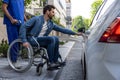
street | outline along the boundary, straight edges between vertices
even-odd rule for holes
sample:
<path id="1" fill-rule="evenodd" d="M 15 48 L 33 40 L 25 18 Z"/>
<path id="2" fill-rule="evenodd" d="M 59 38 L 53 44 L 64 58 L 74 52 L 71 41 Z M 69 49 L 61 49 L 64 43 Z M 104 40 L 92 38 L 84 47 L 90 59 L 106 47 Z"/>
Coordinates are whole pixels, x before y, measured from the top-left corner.
<path id="1" fill-rule="evenodd" d="M 81 57 L 82 46 L 80 42 L 76 42 L 72 48 L 69 54 L 66 59 L 67 63 L 65 67 L 62 67 L 64 68 L 60 71 L 62 72 L 58 74 L 61 75 L 55 80 L 83 80 L 82 68 L 81 61 L 80 62 L 81 58 L 80 55 Z"/>

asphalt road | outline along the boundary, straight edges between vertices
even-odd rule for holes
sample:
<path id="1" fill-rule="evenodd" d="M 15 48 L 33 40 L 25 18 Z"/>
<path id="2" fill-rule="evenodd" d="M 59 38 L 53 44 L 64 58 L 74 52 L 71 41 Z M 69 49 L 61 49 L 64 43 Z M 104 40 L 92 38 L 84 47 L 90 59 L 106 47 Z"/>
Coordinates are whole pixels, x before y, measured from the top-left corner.
<path id="1" fill-rule="evenodd" d="M 81 54 L 83 49 L 82 46 L 83 45 L 79 42 L 76 42 L 72 48 L 69 54 L 66 59 L 66 63 L 67 61 L 65 68 L 64 66 L 62 70 L 61 68 L 61 72 L 60 70 L 59 73 L 55 80 L 83 80 L 83 75 L 81 61 L 80 62 L 81 58 Z"/>

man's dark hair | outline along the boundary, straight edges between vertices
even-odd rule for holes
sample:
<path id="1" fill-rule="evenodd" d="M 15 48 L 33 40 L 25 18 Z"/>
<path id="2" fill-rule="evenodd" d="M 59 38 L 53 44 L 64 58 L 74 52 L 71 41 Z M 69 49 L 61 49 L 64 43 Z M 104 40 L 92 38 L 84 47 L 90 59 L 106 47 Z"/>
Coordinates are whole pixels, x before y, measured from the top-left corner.
<path id="1" fill-rule="evenodd" d="M 54 9 L 56 8 L 52 5 L 46 5 L 43 10 L 43 14 L 45 14 L 47 10 L 51 11 L 52 7 Z"/>

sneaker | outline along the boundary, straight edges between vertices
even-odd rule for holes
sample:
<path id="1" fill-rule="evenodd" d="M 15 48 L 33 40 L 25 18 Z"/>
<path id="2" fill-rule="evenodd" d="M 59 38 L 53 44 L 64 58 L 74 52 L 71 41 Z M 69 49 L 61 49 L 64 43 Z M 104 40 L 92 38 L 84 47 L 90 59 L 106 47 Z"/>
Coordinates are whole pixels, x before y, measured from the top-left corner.
<path id="1" fill-rule="evenodd" d="M 62 67 L 66 65 L 66 62 L 65 61 L 61 62 L 60 63 L 59 61 L 55 63 L 59 65 L 59 67 Z"/>
<path id="2" fill-rule="evenodd" d="M 59 64 L 51 63 L 52 64 L 48 64 L 48 66 L 47 70 L 55 70 L 60 69 L 59 66 Z"/>

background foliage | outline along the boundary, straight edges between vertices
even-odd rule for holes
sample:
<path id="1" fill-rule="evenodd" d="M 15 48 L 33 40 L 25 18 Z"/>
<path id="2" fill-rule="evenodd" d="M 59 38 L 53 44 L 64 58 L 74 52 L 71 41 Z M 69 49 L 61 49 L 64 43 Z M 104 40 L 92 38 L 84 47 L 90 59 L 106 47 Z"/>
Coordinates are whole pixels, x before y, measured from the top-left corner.
<path id="1" fill-rule="evenodd" d="M 0 16 L 3 16 L 2 7 L 2 0 L 0 0 Z M 25 0 L 25 6 L 28 6 L 32 1 L 32 0 Z M 35 1 L 37 0 L 34 0 Z"/>
<path id="2" fill-rule="evenodd" d="M 85 18 L 81 16 L 79 16 L 75 17 L 72 22 L 72 30 L 74 31 L 78 31 L 76 30 L 82 27 L 85 27 L 85 29 L 88 29 L 94 17 L 94 16 L 99 8 L 103 1 L 104 0 L 96 0 L 92 3 L 91 7 L 90 16 L 90 18 Z"/>
<path id="3" fill-rule="evenodd" d="M 25 0 L 25 6 L 28 6 L 32 1 L 33 0 Z M 35 1 L 36 0 L 34 0 L 34 1 Z"/>
<path id="4" fill-rule="evenodd" d="M 0 56 L 6 57 L 7 55 L 7 50 L 9 46 L 7 42 L 8 41 L 3 39 L 0 44 Z"/>
<path id="5" fill-rule="evenodd" d="M 53 22 L 62 27 L 66 27 L 64 26 L 60 23 L 60 18 L 54 17 L 52 19 Z"/>
<path id="6" fill-rule="evenodd" d="M 72 24 L 72 29 L 73 31 L 77 31 L 79 28 L 84 27 L 87 29 L 89 25 L 89 19 L 87 19 L 81 16 L 77 16 L 77 17 L 73 19 Z"/>

